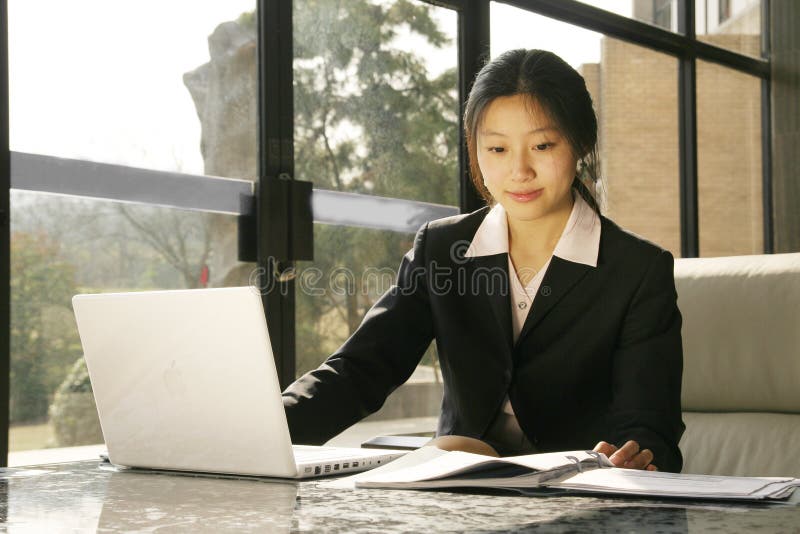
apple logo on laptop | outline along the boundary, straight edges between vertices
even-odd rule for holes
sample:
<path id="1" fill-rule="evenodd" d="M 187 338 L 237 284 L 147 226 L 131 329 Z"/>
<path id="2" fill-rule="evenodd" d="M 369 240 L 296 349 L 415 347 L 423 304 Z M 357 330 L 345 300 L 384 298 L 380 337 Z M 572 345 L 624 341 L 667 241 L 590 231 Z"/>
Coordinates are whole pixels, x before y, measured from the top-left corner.
<path id="1" fill-rule="evenodd" d="M 169 394 L 174 397 L 183 395 L 186 391 L 186 387 L 183 380 L 183 374 L 176 364 L 176 360 L 173 359 L 167 369 L 163 373 L 163 377 L 164 383 Z"/>

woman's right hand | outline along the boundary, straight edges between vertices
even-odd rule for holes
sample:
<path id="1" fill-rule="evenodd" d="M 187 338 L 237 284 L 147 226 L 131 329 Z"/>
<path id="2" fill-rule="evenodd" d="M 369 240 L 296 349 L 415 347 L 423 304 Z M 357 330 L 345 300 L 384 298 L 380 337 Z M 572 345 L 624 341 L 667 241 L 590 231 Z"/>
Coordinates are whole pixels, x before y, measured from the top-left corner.
<path id="1" fill-rule="evenodd" d="M 641 450 L 639 445 L 636 441 L 630 440 L 619 449 L 615 445 L 602 441 L 595 446 L 594 451 L 604 453 L 616 467 L 635 469 L 645 469 L 649 471 L 658 471 L 657 467 L 651 463 L 654 458 L 652 451 L 648 449 Z"/>

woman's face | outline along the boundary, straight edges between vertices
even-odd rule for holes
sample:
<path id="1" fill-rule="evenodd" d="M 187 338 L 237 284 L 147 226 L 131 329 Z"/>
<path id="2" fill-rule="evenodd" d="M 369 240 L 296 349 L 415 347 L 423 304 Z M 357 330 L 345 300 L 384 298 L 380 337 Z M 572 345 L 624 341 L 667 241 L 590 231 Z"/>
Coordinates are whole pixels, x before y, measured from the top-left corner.
<path id="1" fill-rule="evenodd" d="M 523 95 L 495 98 L 486 109 L 476 135 L 477 160 L 486 186 L 492 196 L 505 208 L 508 218 L 520 221 L 531 221 L 569 212 L 572 206 L 571 186 L 575 175 L 577 159 L 568 141 L 556 128 L 547 115 L 535 101 Z"/>

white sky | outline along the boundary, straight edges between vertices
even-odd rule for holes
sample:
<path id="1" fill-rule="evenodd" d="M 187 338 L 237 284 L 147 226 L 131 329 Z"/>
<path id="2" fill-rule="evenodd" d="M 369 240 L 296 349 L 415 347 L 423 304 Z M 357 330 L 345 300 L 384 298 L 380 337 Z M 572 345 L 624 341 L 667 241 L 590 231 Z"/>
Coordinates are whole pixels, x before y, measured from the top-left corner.
<path id="1" fill-rule="evenodd" d="M 492 2 L 490 15 L 491 47 L 491 56 L 495 57 L 504 51 L 517 48 L 542 49 L 554 52 L 571 65 L 576 68 L 585 63 L 595 63 L 600 61 L 600 41 L 602 34 L 594 32 L 496 2 Z M 588 0 L 583 3 L 591 4 L 622 15 L 632 16 L 632 0 Z"/>
<path id="2" fill-rule="evenodd" d="M 209 61 L 207 37 L 219 23 L 237 18 L 240 14 L 255 9 L 255 0 L 70 0 L 9 0 L 10 141 L 12 150 L 202 174 L 203 166 L 199 149 L 200 127 L 190 95 L 182 80 L 182 75 Z"/>
<path id="3" fill-rule="evenodd" d="M 219 23 L 237 18 L 242 12 L 254 10 L 256 0 L 9 0 L 10 137 L 12 150 L 113 163 L 164 170 L 203 174 L 203 164 L 200 152 L 200 126 L 192 100 L 181 76 L 208 61 L 207 37 Z M 495 2 L 491 10 L 492 56 L 511 48 L 542 48 L 554 51 L 575 67 L 582 63 L 599 61 L 599 34 L 580 29 Z M 432 74 L 456 65 L 456 13 L 438 8 L 440 26 L 453 36 L 452 48 L 443 51 L 421 50 L 429 59 Z M 631 0 L 594 0 L 588 2 L 630 16 Z M 419 50 L 420 40 L 397 41 L 399 47 Z"/>

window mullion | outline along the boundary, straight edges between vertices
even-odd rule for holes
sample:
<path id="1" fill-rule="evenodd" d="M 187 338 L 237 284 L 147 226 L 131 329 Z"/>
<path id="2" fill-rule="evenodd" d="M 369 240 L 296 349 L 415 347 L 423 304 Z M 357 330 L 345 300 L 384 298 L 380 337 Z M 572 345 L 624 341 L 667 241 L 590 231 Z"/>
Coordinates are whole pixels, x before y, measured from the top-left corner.
<path id="1" fill-rule="evenodd" d="M 463 129 L 463 120 L 465 103 L 475 77 L 489 55 L 490 31 L 490 0 L 476 0 L 467 3 L 458 15 L 459 67 L 459 135 L 460 148 L 459 153 L 460 206 L 462 213 L 472 212 L 484 205 L 484 201 L 471 184 L 466 138 Z"/>
<path id="2" fill-rule="evenodd" d="M 8 23 L 8 8 L 6 0 L 0 0 L 0 230 L 0 247 L 2 254 L 0 261 L 0 323 L 5 325 L 0 336 L 0 392 L 5 392 L 0 395 L 0 467 L 6 467 L 8 463 L 10 388 L 10 232 L 9 224 L 10 203 L 10 156 L 9 131 Z"/>
<path id="3" fill-rule="evenodd" d="M 257 259 L 261 274 L 259 282 L 279 379 L 282 387 L 287 387 L 295 378 L 295 288 L 293 279 L 278 279 L 276 274 L 282 270 L 283 252 L 289 250 L 290 231 L 289 188 L 280 183 L 285 178 L 293 178 L 293 119 L 292 62 L 293 58 L 292 31 L 292 0 L 259 0 L 257 10 L 258 19 L 259 123 L 259 174 L 255 197 L 257 221 L 256 240 Z"/>

